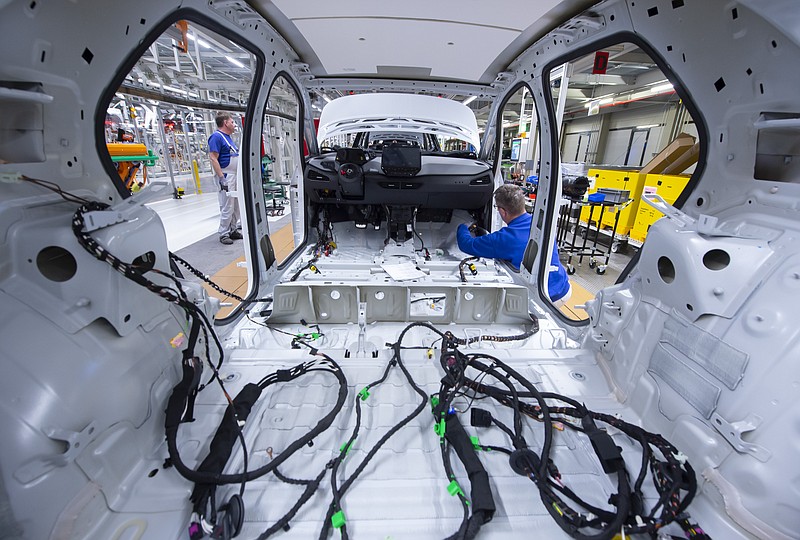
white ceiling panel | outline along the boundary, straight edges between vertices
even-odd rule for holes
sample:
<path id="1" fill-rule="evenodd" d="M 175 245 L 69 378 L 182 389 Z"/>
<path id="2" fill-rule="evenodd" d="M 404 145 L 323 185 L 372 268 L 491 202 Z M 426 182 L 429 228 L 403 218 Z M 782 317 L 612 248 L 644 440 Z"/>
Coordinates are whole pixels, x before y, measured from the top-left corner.
<path id="1" fill-rule="evenodd" d="M 503 0 L 492 2 L 477 0 L 448 1 L 410 0 L 403 2 L 377 2 L 373 0 L 353 0 L 338 2 L 315 0 L 299 2 L 295 0 L 273 0 L 270 4 L 279 10 L 307 44 L 308 60 L 317 76 L 379 75 L 386 77 L 438 78 L 466 81 L 479 81 L 493 61 L 529 28 L 560 5 L 574 4 L 579 0 L 541 0 L 526 2 Z M 398 69 L 378 70 L 378 66 L 393 66 Z"/>
<path id="2" fill-rule="evenodd" d="M 518 35 L 518 31 L 481 26 L 466 25 L 447 22 L 415 21 L 413 25 L 414 35 L 409 35 L 409 24 L 405 21 L 390 19 L 337 19 L 333 26 L 330 19 L 295 20 L 296 25 L 316 52 L 327 73 L 333 75 L 377 74 L 377 66 L 389 66 L 431 68 L 430 77 L 450 79 L 478 80 L 492 60 Z"/>
<path id="3" fill-rule="evenodd" d="M 393 2 L 369 0 L 352 0 L 335 2 L 319 0 L 302 1 L 292 0 L 272 0 L 274 4 L 290 19 L 294 20 L 311 18 L 334 18 L 379 17 L 459 22 L 522 31 L 562 1 L 556 0 L 541 0 L 522 2 L 515 0 L 497 0 L 490 2 L 483 0 L 440 1 L 434 2 L 427 0 L 407 0 L 403 2 Z"/>

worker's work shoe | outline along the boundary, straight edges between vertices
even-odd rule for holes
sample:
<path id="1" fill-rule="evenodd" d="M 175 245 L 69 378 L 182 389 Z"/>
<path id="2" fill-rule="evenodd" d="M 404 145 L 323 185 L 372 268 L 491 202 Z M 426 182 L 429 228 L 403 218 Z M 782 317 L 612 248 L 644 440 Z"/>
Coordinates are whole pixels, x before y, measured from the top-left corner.
<path id="1" fill-rule="evenodd" d="M 229 237 L 233 240 L 238 240 L 243 238 L 243 236 L 239 230 L 235 230 L 229 234 Z"/>
<path id="2" fill-rule="evenodd" d="M 221 244 L 230 245 L 234 243 L 234 242 L 229 235 L 223 235 L 225 236 L 221 236 L 219 240 Z"/>

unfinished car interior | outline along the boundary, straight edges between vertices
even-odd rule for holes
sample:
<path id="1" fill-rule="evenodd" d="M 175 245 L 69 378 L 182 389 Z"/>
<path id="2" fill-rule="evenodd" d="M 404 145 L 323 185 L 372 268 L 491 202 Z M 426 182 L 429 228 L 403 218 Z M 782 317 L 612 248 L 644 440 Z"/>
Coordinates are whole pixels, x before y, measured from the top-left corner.
<path id="1" fill-rule="evenodd" d="M 800 70 L 800 6 L 786 0 L 560 0 L 478 3 L 291 2 L 287 0 L 169 0 L 137 2 L 0 0 L 0 367 L 0 527 L 7 539 L 568 539 L 800 539 L 800 314 Z"/>

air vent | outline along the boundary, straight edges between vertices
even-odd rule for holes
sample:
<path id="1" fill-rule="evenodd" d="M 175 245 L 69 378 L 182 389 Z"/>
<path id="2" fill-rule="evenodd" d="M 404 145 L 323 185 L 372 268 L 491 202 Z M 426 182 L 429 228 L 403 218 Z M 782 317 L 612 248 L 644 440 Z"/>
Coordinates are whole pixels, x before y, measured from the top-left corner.
<path id="1" fill-rule="evenodd" d="M 491 177 L 487 175 L 476 179 L 474 179 L 470 181 L 470 185 L 487 185 L 491 184 Z"/>
<path id="2" fill-rule="evenodd" d="M 313 169 L 309 168 L 307 173 L 307 177 L 309 180 L 322 181 L 331 181 L 328 177 L 318 172 Z"/>

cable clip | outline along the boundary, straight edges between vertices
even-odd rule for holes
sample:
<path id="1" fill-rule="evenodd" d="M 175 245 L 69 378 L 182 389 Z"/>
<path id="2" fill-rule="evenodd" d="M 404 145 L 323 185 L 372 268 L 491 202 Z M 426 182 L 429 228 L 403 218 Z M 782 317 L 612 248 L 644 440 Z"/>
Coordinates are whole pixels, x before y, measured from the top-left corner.
<path id="1" fill-rule="evenodd" d="M 673 458 L 677 461 L 682 465 L 686 464 L 688 460 L 688 457 L 684 454 L 683 453 L 678 451 L 679 452 L 673 453 Z"/>
<path id="2" fill-rule="evenodd" d="M 368 391 L 368 387 L 364 387 L 358 394 L 360 398 L 362 401 L 366 401 L 369 397 L 370 396 L 370 392 Z"/>
<path id="3" fill-rule="evenodd" d="M 352 448 L 355 442 L 355 438 L 353 441 L 344 443 L 340 447 L 340 453 L 344 453 L 345 457 L 347 455 Z"/>
<path id="4" fill-rule="evenodd" d="M 440 438 L 445 436 L 446 430 L 446 423 L 445 419 L 441 419 L 441 420 L 435 423 L 434 426 L 434 431 Z"/>
<path id="5" fill-rule="evenodd" d="M 331 521 L 334 528 L 339 529 L 345 525 L 346 520 L 345 515 L 341 509 L 331 517 Z"/>

